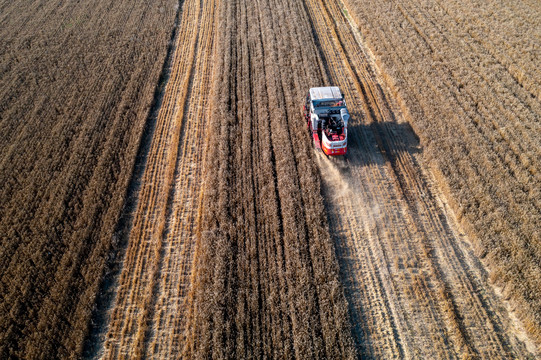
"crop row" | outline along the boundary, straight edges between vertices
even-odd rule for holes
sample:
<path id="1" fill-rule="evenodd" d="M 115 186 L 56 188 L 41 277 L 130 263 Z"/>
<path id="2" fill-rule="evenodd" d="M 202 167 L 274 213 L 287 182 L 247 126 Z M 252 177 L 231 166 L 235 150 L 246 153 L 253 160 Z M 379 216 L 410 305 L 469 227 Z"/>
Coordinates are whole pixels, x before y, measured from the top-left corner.
<path id="1" fill-rule="evenodd" d="M 490 264 L 492 280 L 504 287 L 504 295 L 520 305 L 520 316 L 530 334 L 541 341 L 541 299 L 537 294 L 541 284 L 541 218 L 540 127 L 541 104 L 539 100 L 539 52 L 539 26 L 531 21 L 539 17 L 540 8 L 526 2 L 507 4 L 492 1 L 490 6 L 476 1 L 465 3 L 426 0 L 419 2 L 371 1 L 345 0 L 346 5 L 359 28 L 393 94 L 397 96 L 412 125 L 426 147 L 425 153 L 432 164 L 459 218 L 475 240 L 478 253 Z"/>
<path id="2" fill-rule="evenodd" d="M 0 276 L 0 358 L 36 358 L 79 357 L 103 274 L 117 243 L 114 231 L 120 215 L 141 137 L 159 79 L 176 13 L 175 4 L 168 1 L 100 1 L 86 4 L 78 2 L 67 3 L 52 0 L 39 2 L 5 1 L 0 2 L 0 146 Z"/>
<path id="3" fill-rule="evenodd" d="M 338 264 L 325 217 L 317 168 L 313 161 L 305 127 L 300 116 L 299 105 L 306 89 L 322 82 L 321 62 L 318 58 L 307 15 L 302 3 L 295 1 L 222 2 L 220 9 L 219 26 L 223 31 L 218 43 L 212 98 L 212 111 L 207 159 L 201 232 L 196 252 L 188 322 L 188 337 L 183 357 L 252 358 L 274 357 L 287 358 L 355 358 L 346 303 L 338 276 Z"/>

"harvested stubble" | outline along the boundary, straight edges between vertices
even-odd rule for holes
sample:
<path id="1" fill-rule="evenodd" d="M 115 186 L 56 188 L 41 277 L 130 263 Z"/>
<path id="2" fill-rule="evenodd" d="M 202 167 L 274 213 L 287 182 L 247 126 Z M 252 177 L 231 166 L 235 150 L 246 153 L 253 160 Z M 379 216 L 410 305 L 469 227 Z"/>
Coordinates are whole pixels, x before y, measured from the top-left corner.
<path id="1" fill-rule="evenodd" d="M 309 29 L 306 11 L 299 1 L 241 1 L 220 3 L 220 28 L 225 29 L 217 50 L 216 78 L 213 85 L 212 109 L 204 204 L 200 237 L 196 252 L 188 327 L 190 331 L 183 357 L 250 358 L 272 357 L 277 358 L 352 358 L 356 356 L 351 337 L 346 302 L 338 278 L 338 267 L 335 253 L 328 231 L 322 200 L 317 169 L 312 159 L 304 125 L 299 120 L 299 100 L 306 89 L 324 81 L 321 62 Z"/>
<path id="2" fill-rule="evenodd" d="M 161 71 L 176 13 L 174 1 L 129 1 L 67 2 L 47 1 L 0 1 L 0 184 L 0 358 L 63 358 L 80 356 L 91 313 L 108 257 L 115 244 L 114 230 L 118 221 L 141 137 Z"/>
<path id="3" fill-rule="evenodd" d="M 209 98 L 212 68 L 214 56 L 214 39 L 217 35 L 215 7 L 214 1 L 185 0 L 180 10 L 178 24 L 175 32 L 174 49 L 168 60 L 169 74 L 156 118 L 152 139 L 148 139 L 147 161 L 143 164 L 145 169 L 141 174 L 140 187 L 134 190 L 137 203 L 134 207 L 131 220 L 126 221 L 129 237 L 118 280 L 118 285 L 114 290 L 114 302 L 108 318 L 109 326 L 101 326 L 107 333 L 104 339 L 97 331 L 94 335 L 94 354 L 102 353 L 104 359 L 167 358 L 177 357 L 185 341 L 185 299 L 190 287 L 191 271 L 201 200 L 203 160 L 209 114 Z"/>
<path id="4" fill-rule="evenodd" d="M 471 1 L 466 2 L 425 0 L 404 2 L 345 0 L 345 4 L 360 30 L 366 43 L 373 51 L 379 68 L 426 148 L 425 152 L 432 163 L 454 209 L 476 243 L 478 252 L 490 266 L 492 280 L 504 289 L 504 296 L 514 300 L 519 307 L 518 314 L 531 334 L 541 343 L 541 275 L 541 172 L 540 86 L 539 49 L 541 8 L 536 3 L 521 1 L 511 3 Z"/>

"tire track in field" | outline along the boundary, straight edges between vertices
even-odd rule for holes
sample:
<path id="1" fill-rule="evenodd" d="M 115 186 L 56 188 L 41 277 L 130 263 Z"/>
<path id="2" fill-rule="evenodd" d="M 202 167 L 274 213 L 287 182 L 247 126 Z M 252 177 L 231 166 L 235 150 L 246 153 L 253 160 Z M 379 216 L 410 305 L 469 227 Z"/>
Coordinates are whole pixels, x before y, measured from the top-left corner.
<path id="1" fill-rule="evenodd" d="M 134 218 L 104 347 L 103 358 L 162 358 L 178 355 L 183 345 L 186 302 L 186 297 L 190 285 L 191 267 L 194 255 L 196 227 L 200 204 L 203 154 L 208 116 L 207 92 L 209 87 L 215 30 L 214 25 L 214 2 L 207 3 L 200 0 L 186 0 L 183 5 L 170 76 L 159 112 L 135 211 Z"/>
<path id="2" fill-rule="evenodd" d="M 352 114 L 349 155 L 346 166 L 321 158 L 320 167 L 328 188 L 328 206 L 331 212 L 331 229 L 335 232 L 353 319 L 358 343 L 362 354 L 377 358 L 460 358 L 464 356 L 488 358 L 506 358 L 525 355 L 525 351 L 510 334 L 508 317 L 487 282 L 482 268 L 465 248 L 454 224 L 444 208 L 428 172 L 421 167 L 419 144 L 410 128 L 396 119 L 396 114 L 377 82 L 337 3 L 314 1 L 307 2 L 331 80 L 343 89 Z"/>

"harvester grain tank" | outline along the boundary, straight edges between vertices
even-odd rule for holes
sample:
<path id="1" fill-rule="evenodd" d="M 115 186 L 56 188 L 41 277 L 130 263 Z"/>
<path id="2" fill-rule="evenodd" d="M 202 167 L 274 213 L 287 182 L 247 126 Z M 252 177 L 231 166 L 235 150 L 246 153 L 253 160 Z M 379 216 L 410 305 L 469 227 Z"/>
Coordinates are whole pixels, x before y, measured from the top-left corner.
<path id="1" fill-rule="evenodd" d="M 347 109 L 345 101 L 339 87 L 332 87 L 321 87 L 311 88 L 307 94 L 303 110 L 304 116 L 310 133 L 312 137 L 315 148 L 323 151 L 327 156 L 345 155 L 347 151 L 347 127 L 350 115 Z"/>

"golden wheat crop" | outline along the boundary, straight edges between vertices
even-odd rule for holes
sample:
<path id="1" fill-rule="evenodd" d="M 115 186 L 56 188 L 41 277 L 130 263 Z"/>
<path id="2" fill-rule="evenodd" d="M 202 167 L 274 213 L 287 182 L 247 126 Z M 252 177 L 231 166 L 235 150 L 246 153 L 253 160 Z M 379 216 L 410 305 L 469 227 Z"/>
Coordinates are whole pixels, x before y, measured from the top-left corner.
<path id="1" fill-rule="evenodd" d="M 319 184 L 319 174 L 313 162 L 304 124 L 299 121 L 299 102 L 310 83 L 323 81 L 320 68 L 304 64 L 319 64 L 309 28 L 303 25 L 307 19 L 306 11 L 298 1 L 223 2 L 220 14 L 220 27 L 224 32 L 217 49 L 216 78 L 213 85 L 212 108 L 201 231 L 195 259 L 188 326 L 189 334 L 183 357 L 254 358 L 268 357 L 333 358 L 355 358 L 355 351 L 351 337 L 347 307 L 338 276 L 338 264 L 327 226 Z M 299 51 L 302 42 L 313 51 Z"/>
<path id="2" fill-rule="evenodd" d="M 490 266 L 492 280 L 504 288 L 504 297 L 513 299 L 520 307 L 519 315 L 532 335 L 541 341 L 541 298 L 538 293 L 541 288 L 541 185 L 540 72 L 538 64 L 540 60 L 541 9 L 538 3 L 523 1 L 507 3 L 492 1 L 443 2 L 431 0 L 401 2 L 344 0 L 368 47 L 373 51 L 377 65 L 426 148 L 426 153 L 459 218 L 476 243 L 478 252 Z"/>
<path id="3" fill-rule="evenodd" d="M 0 358 L 36 358 L 77 357 L 81 352 L 90 317 L 109 254 L 113 254 L 116 243 L 114 233 L 120 215 L 139 144 L 165 57 L 176 12 L 172 2 L 104 1 L 89 3 L 50 1 L 39 2 L 1 1 L 0 10 L 0 183 Z"/>

